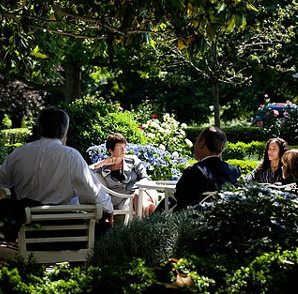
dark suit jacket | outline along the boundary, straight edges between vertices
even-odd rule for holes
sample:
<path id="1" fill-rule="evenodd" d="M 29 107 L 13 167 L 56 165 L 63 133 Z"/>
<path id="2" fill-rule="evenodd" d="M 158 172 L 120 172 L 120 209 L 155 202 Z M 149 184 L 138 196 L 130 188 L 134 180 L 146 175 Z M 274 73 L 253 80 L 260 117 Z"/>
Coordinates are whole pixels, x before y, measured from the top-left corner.
<path id="1" fill-rule="evenodd" d="M 187 168 L 177 183 L 176 188 L 175 197 L 177 200 L 177 209 L 180 209 L 190 205 L 197 205 L 203 198 L 203 193 L 207 191 L 215 191 L 221 188 L 224 182 L 229 182 L 235 185 L 241 173 L 240 169 L 234 166 L 222 161 L 218 156 L 213 156 L 202 160 L 192 166 Z"/>

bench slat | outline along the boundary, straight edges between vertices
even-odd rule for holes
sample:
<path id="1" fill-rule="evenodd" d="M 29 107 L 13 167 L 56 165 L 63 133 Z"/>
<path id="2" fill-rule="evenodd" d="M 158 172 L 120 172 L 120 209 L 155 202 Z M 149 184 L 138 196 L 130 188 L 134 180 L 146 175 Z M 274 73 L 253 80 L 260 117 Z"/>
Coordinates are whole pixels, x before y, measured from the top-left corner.
<path id="1" fill-rule="evenodd" d="M 76 237 L 61 237 L 43 238 L 26 238 L 25 244 L 39 243 L 49 243 L 66 242 L 79 242 L 88 241 L 88 236 L 78 236 Z"/>
<path id="2" fill-rule="evenodd" d="M 86 261 L 87 256 L 88 252 L 88 249 L 82 249 L 78 250 L 63 250 L 58 252 L 52 251 L 31 251 L 33 252 L 28 251 L 26 255 L 27 259 L 31 253 L 32 254 L 33 254 L 36 259 L 41 263 L 53 263 L 66 261 L 71 262 L 75 261 L 76 262 L 82 262 Z"/>
<path id="3" fill-rule="evenodd" d="M 40 228 L 36 228 L 28 226 L 26 226 L 25 230 L 26 232 L 31 231 L 51 231 L 56 230 L 54 231 L 63 230 L 87 230 L 89 226 L 90 225 L 81 224 L 83 225 L 42 225 L 42 227 Z"/>
<path id="4" fill-rule="evenodd" d="M 95 214 L 93 213 L 66 213 L 64 214 L 45 214 L 35 215 L 31 215 L 31 221 L 38 221 L 57 220 L 68 220 L 75 219 L 73 220 L 84 219 L 88 219 L 95 218 Z"/>

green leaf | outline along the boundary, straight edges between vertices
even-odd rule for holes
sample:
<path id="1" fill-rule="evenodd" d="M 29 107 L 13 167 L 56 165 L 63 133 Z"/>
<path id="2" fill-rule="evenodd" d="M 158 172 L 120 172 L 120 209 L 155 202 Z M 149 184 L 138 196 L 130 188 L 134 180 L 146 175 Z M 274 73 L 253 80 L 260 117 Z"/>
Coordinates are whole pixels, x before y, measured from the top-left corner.
<path id="1" fill-rule="evenodd" d="M 206 29 L 207 34 L 208 38 L 211 38 L 209 39 L 214 40 L 215 36 L 216 36 L 216 32 L 212 25 L 209 24 Z"/>
<path id="2" fill-rule="evenodd" d="M 37 45 L 30 54 L 30 55 L 35 57 L 38 58 L 43 59 L 48 58 L 48 56 L 40 52 L 39 53 L 39 48 Z"/>
<path id="3" fill-rule="evenodd" d="M 258 12 L 258 9 L 254 6 L 251 4 L 247 4 L 247 8 L 254 11 Z"/>
<path id="4" fill-rule="evenodd" d="M 246 27 L 247 21 L 246 23 L 246 19 L 243 15 L 242 19 L 242 23 L 240 27 L 241 30 L 244 31 Z"/>
<path id="5" fill-rule="evenodd" d="M 229 19 L 226 29 L 227 32 L 231 32 L 234 27 L 235 23 L 235 15 L 231 15 L 233 16 Z"/>
<path id="6" fill-rule="evenodd" d="M 226 6 L 225 2 L 222 1 L 219 6 L 218 9 L 218 13 L 222 12 L 226 7 Z"/>
<path id="7" fill-rule="evenodd" d="M 11 36 L 9 39 L 9 43 L 12 44 L 14 40 L 14 36 Z"/>
<path id="8" fill-rule="evenodd" d="M 150 44 L 153 49 L 156 50 L 155 41 L 152 39 L 150 39 Z"/>

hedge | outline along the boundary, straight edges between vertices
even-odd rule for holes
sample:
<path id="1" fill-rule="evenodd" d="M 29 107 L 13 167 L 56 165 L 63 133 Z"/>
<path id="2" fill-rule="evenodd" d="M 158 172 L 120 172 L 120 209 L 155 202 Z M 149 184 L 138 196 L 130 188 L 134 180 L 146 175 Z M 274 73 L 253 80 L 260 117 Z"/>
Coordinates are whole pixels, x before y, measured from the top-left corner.
<path id="1" fill-rule="evenodd" d="M 233 159 L 230 159 L 226 161 L 228 163 L 238 167 L 241 169 L 242 175 L 245 175 L 250 173 L 255 169 L 259 162 L 260 161 L 249 161 Z"/>
<path id="2" fill-rule="evenodd" d="M 246 143 L 250 143 L 252 140 L 257 141 L 267 141 L 267 139 L 264 135 L 262 129 L 257 127 L 253 127 L 249 126 L 250 127 L 240 126 L 235 126 L 231 127 L 222 127 L 221 129 L 226 133 L 228 141 L 232 143 L 242 142 Z M 203 128 L 195 126 L 189 126 L 186 130 L 187 138 L 189 139 L 194 143 L 196 138 L 198 135 L 203 129 Z"/>
<path id="3" fill-rule="evenodd" d="M 239 142 L 250 143 L 252 140 L 257 141 L 267 141 L 272 137 L 281 137 L 285 139 L 290 145 L 298 145 L 298 137 L 297 135 L 298 131 L 297 124 L 297 120 L 295 125 L 290 127 L 282 124 L 282 127 L 286 128 L 286 130 L 280 130 L 280 132 L 272 132 L 268 127 L 264 128 L 249 126 L 242 126 L 222 127 L 221 129 L 226 133 L 228 141 L 235 143 Z M 196 138 L 203 128 L 196 126 L 190 126 L 186 130 L 187 138 L 191 140 L 194 144 Z"/>
<path id="4" fill-rule="evenodd" d="M 1 138 L 4 142 L 5 144 L 10 145 L 18 143 L 24 144 L 27 143 L 29 138 L 32 134 L 32 130 L 31 130 L 28 128 L 15 128 L 13 129 L 7 129 L 1 130 Z"/>
<path id="5" fill-rule="evenodd" d="M 263 157 L 264 151 L 266 146 L 266 142 L 263 142 L 253 141 L 249 143 L 246 143 L 240 142 L 234 143 L 228 142 L 226 147 L 222 155 L 224 161 L 225 160 L 232 159 L 236 159 L 240 160 L 247 159 L 261 160 Z"/>

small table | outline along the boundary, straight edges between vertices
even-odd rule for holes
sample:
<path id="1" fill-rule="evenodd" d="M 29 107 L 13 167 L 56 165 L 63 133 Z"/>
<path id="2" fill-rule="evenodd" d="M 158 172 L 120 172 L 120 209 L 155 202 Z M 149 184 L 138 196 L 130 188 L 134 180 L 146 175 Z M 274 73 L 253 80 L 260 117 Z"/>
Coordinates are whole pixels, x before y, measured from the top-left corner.
<path id="1" fill-rule="evenodd" d="M 142 217 L 142 213 L 143 195 L 145 190 L 152 189 L 160 190 L 164 191 L 165 195 L 165 213 L 169 213 L 168 200 L 170 193 L 176 192 L 175 191 L 177 181 L 140 181 L 135 184 L 136 187 L 139 188 L 139 192 L 138 205 L 137 214 L 140 218 Z"/>

